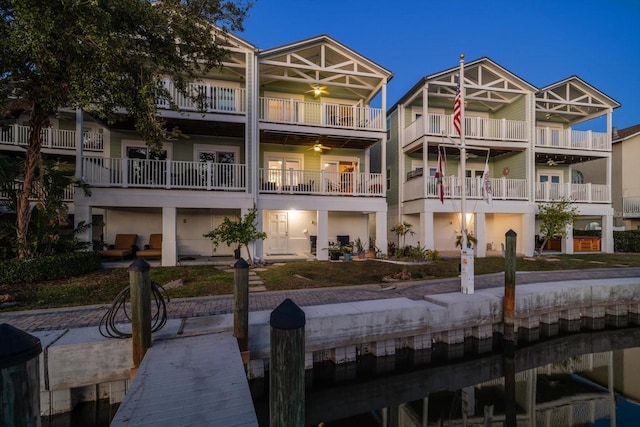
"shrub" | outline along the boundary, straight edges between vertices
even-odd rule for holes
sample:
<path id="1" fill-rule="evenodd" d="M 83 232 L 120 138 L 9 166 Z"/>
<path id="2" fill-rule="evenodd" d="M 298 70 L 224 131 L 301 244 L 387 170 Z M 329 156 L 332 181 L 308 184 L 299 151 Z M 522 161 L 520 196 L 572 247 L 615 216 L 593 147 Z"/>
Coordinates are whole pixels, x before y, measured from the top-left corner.
<path id="1" fill-rule="evenodd" d="M 629 230 L 625 231 L 613 231 L 614 245 L 614 252 L 640 253 L 640 230 Z"/>
<path id="2" fill-rule="evenodd" d="M 26 283 L 67 278 L 80 275 L 100 268 L 100 254 L 97 252 L 90 251 L 88 252 L 79 252 L 60 254 L 27 259 L 13 259 L 0 262 L 0 283 Z"/>

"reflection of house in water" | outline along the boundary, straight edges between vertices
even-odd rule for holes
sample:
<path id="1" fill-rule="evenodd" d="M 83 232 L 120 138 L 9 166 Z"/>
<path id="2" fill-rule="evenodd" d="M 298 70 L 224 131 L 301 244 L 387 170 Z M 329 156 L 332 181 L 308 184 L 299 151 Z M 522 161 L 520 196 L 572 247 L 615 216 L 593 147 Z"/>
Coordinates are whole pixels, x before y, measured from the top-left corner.
<path id="1" fill-rule="evenodd" d="M 615 425 L 615 399 L 613 385 L 614 352 L 608 352 L 582 355 L 573 357 L 564 361 L 522 371 L 515 374 L 515 399 L 518 426 L 563 426 L 592 425 L 597 419 L 612 418 L 611 425 Z M 398 416 L 402 427 L 431 425 L 502 426 L 505 421 L 505 404 L 508 400 L 505 391 L 505 376 L 456 391 L 448 391 L 432 393 L 422 401 L 401 405 Z M 595 377 L 603 381 L 604 387 L 586 379 Z M 428 420 L 427 424 L 422 423 L 424 414 Z"/>

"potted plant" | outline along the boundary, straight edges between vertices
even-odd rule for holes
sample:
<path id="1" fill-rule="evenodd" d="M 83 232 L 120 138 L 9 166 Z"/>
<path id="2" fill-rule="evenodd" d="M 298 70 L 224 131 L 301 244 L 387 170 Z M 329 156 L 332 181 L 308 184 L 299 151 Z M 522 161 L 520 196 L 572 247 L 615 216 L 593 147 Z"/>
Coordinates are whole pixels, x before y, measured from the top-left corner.
<path id="1" fill-rule="evenodd" d="M 346 245 L 341 249 L 343 249 L 344 259 L 346 261 L 351 261 L 352 257 L 353 247 L 350 245 Z"/>
<path id="2" fill-rule="evenodd" d="M 329 244 L 328 251 L 330 260 L 339 260 L 340 254 L 340 246 L 336 242 L 330 241 Z"/>
<path id="3" fill-rule="evenodd" d="M 369 244 L 368 249 L 367 258 L 376 258 L 376 248 L 374 240 L 371 237 L 369 240 Z"/>

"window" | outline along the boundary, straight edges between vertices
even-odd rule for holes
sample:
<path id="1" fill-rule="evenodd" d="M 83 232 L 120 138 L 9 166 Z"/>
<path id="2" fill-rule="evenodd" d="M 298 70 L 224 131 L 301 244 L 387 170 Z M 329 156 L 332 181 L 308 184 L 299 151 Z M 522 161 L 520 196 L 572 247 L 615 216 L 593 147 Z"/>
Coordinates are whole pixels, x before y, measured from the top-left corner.
<path id="1" fill-rule="evenodd" d="M 584 176 L 582 172 L 577 170 L 573 170 L 572 173 L 572 183 L 575 184 L 583 184 L 584 182 Z"/>

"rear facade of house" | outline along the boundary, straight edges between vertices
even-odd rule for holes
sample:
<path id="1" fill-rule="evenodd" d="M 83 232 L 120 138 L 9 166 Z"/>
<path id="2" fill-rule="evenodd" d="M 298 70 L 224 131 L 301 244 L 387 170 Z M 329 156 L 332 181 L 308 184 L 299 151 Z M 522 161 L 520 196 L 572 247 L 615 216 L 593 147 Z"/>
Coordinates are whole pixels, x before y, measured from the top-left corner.
<path id="1" fill-rule="evenodd" d="M 214 70 L 189 86 L 201 100 L 199 105 L 179 94 L 168 77 L 163 82 L 180 108 L 179 112 L 159 103 L 158 110 L 173 136 L 158 152 L 152 152 L 127 121 L 108 126 L 79 111 L 62 111 L 43 134 L 43 153 L 58 158 L 75 168 L 77 178 L 90 185 L 90 194 L 72 188 L 66 197 L 76 224 L 101 218 L 104 224 L 81 235 L 82 240 L 111 244 L 117 235 L 136 234 L 139 249 L 149 244 L 150 235 L 162 234 L 162 265 L 173 266 L 183 257 L 230 255 L 234 249 L 224 246 L 214 250 L 211 240 L 202 235 L 217 227 L 225 217 L 239 217 L 255 206 L 258 210 L 258 228 L 268 233 L 267 240 L 256 242 L 251 254 L 259 258 L 292 254 L 327 260 L 329 243 L 347 235 L 350 241 L 371 239 L 380 247 L 386 247 L 387 211 L 382 164 L 371 164 L 370 147 L 385 145 L 386 85 L 392 73 L 328 36 L 322 35 L 264 51 L 237 37 L 220 33 L 219 41 L 230 51 L 221 70 Z M 28 141 L 28 124 L 19 119 L 2 127 L 0 143 L 3 150 L 22 150 Z"/>
<path id="2" fill-rule="evenodd" d="M 540 224 L 536 216 L 541 203 L 564 198 L 573 202 L 580 215 L 564 238 L 550 242 L 546 248 L 565 252 L 613 252 L 612 169 L 612 111 L 620 104 L 576 76 L 538 88 L 486 57 L 462 64 L 463 126 L 465 150 L 465 214 L 468 232 L 477 239 L 474 250 L 478 257 L 502 251 L 506 232 L 511 229 L 517 233 L 517 253 L 531 256 L 538 250 Z M 407 243 L 441 251 L 459 251 L 455 244 L 462 228 L 461 137 L 453 127 L 454 103 L 461 72 L 460 65 L 453 64 L 452 68 L 425 77 L 418 82 L 389 110 L 387 152 L 389 225 L 404 222 L 410 223 L 415 234 L 406 237 Z M 601 228 L 601 237 L 580 236 L 573 229 Z M 586 164 L 595 165 L 599 173 L 586 176 L 579 169 Z M 438 178 L 438 151 L 442 159 L 442 203 Z M 389 234 L 388 240 L 397 240 L 396 236 Z"/>

